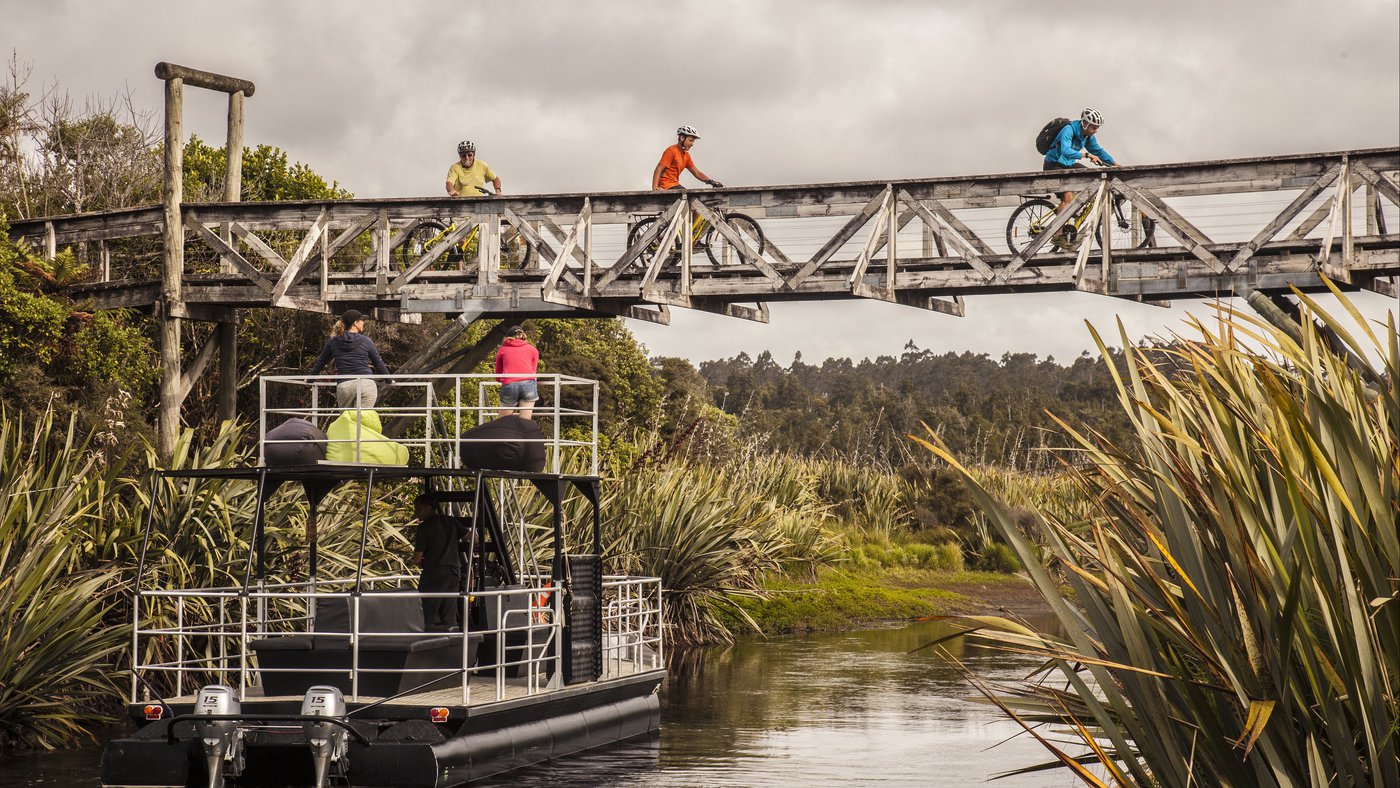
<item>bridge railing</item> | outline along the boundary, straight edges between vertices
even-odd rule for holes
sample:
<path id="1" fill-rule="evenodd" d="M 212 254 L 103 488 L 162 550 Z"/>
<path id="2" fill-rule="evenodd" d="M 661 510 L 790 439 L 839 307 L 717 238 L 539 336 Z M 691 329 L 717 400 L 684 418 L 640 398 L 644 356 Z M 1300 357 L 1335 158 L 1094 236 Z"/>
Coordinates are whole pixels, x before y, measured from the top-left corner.
<path id="1" fill-rule="evenodd" d="M 544 448 L 547 472 L 597 474 L 599 391 L 595 380 L 557 374 L 536 375 L 539 398 L 529 413 L 542 429 L 540 438 L 463 436 L 468 429 L 488 423 L 503 411 L 519 411 L 499 406 L 500 383 L 493 374 L 400 374 L 351 376 L 263 376 L 259 383 L 259 462 L 279 461 L 300 464 L 314 454 L 327 462 L 391 464 L 446 468 L 464 468 L 463 453 L 475 446 L 538 444 Z M 272 431 L 292 417 L 307 420 L 327 437 L 280 437 Z M 361 385 L 377 391 L 371 402 L 358 395 Z"/>
<path id="2" fill-rule="evenodd" d="M 332 311 L 332 303 L 377 302 L 387 314 L 602 312 L 664 322 L 668 307 L 677 306 L 763 320 L 769 300 L 865 297 L 960 314 L 962 294 L 1079 289 L 1150 300 L 1259 287 L 1320 286 L 1320 275 L 1384 291 L 1384 277 L 1397 275 L 1396 243 L 1400 238 L 1400 147 L 1355 151 L 1070 171 L 668 192 L 266 203 L 185 204 L 181 211 L 189 243 L 187 300 Z M 157 208 L 15 222 L 10 232 L 52 250 L 60 244 L 158 236 L 161 230 Z M 1066 222 L 1047 221 L 1016 245 L 1008 237 L 1007 218 L 1031 196 L 1075 193 Z M 127 305 L 159 297 L 158 288 L 133 284 L 124 290 L 93 288 L 98 304 Z M 1069 244 L 1053 243 L 1071 217 L 1087 217 Z M 1123 201 L 1130 225 L 1126 232 L 1109 221 L 1112 204 Z M 521 260 L 501 238 L 514 232 L 531 252 Z M 420 230 L 436 219 L 443 224 L 423 246 Z M 634 237 L 630 229 L 648 219 L 647 231 Z M 1144 245 L 1144 220 L 1156 229 Z M 720 247 L 712 264 L 705 243 Z M 218 279 L 201 291 L 200 277 Z M 728 219 L 741 213 L 753 223 Z"/>

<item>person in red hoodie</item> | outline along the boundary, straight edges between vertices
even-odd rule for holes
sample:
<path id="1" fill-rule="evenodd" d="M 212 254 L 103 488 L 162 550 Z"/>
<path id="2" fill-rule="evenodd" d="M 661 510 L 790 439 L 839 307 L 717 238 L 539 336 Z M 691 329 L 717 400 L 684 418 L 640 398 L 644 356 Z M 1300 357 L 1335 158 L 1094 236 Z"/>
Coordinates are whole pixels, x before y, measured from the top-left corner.
<path id="1" fill-rule="evenodd" d="M 538 351 L 527 339 L 522 326 L 514 325 L 508 329 L 506 338 L 497 352 L 495 362 L 495 371 L 500 384 L 500 404 L 499 416 L 506 416 L 515 413 L 526 419 L 531 418 L 531 412 L 538 398 L 538 391 L 536 378 L 539 356 Z"/>

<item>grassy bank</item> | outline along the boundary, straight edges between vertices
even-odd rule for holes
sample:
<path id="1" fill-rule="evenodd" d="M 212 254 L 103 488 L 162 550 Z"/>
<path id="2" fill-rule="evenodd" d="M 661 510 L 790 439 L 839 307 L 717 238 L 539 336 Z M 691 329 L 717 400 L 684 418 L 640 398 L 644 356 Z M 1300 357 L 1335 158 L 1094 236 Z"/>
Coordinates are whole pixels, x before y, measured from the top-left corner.
<path id="1" fill-rule="evenodd" d="M 953 614 L 1011 607 L 1024 611 L 1026 599 L 1036 593 L 1022 576 L 991 572 L 953 571 L 912 567 L 852 569 L 823 568 L 807 579 L 775 574 L 762 578 L 764 597 L 738 597 L 732 600 L 765 636 L 813 631 L 840 631 L 858 629 L 875 623 L 916 619 L 923 616 Z M 728 614 L 727 623 L 736 629 L 742 629 L 742 617 L 735 611 Z"/>

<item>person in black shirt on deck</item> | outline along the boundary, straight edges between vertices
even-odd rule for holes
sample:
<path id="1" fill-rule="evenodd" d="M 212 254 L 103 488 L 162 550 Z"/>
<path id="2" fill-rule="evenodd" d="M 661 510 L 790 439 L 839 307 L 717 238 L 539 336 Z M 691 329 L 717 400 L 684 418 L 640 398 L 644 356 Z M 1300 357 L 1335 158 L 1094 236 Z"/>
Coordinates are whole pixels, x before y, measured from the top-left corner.
<path id="1" fill-rule="evenodd" d="M 423 593 L 459 593 L 461 589 L 461 541 L 466 534 L 457 519 L 445 517 L 437 512 L 435 500 L 427 495 L 419 495 L 414 499 L 415 515 L 419 523 L 414 542 L 416 549 L 412 560 L 421 567 L 419 591 Z M 424 597 L 422 601 L 426 631 L 449 631 L 460 628 L 460 599 L 445 597 Z"/>
<path id="2" fill-rule="evenodd" d="M 352 309 L 345 312 L 334 328 L 332 334 L 310 370 L 310 374 L 317 375 L 333 358 L 339 375 L 368 375 L 372 374 L 389 375 L 389 371 L 372 340 L 363 334 L 365 319 L 362 313 Z M 377 400 L 378 392 L 375 382 L 368 378 L 357 377 L 339 383 L 336 390 L 338 407 L 348 409 L 353 407 L 361 409 L 373 408 Z"/>

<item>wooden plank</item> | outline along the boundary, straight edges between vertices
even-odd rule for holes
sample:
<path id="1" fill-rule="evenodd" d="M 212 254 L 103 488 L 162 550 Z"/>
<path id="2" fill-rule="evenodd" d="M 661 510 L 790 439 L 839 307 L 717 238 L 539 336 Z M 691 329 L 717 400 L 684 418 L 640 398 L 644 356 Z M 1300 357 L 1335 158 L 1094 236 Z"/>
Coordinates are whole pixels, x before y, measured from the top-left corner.
<path id="1" fill-rule="evenodd" d="M 285 295 L 289 289 L 314 250 L 321 234 L 326 231 L 327 214 L 323 211 L 311 226 L 283 271 L 272 291 L 271 300 L 275 303 Z"/>
<path id="2" fill-rule="evenodd" d="M 413 262 L 409 268 L 398 275 L 388 286 L 388 291 L 395 294 L 405 285 L 414 280 L 420 273 L 428 268 L 452 249 L 458 246 L 462 240 L 476 225 L 467 221 L 463 221 L 429 251 Z"/>
<path id="3" fill-rule="evenodd" d="M 212 359 L 219 344 L 217 331 L 213 331 L 199 350 L 188 368 L 179 373 L 179 394 L 178 399 L 181 403 L 187 398 L 194 384 L 202 375 Z"/>
<path id="4" fill-rule="evenodd" d="M 996 273 L 996 281 L 1004 282 L 1031 260 L 1046 243 L 1078 214 L 1095 192 L 1087 188 L 1081 188 L 1075 195 L 1067 209 L 1059 212 L 1051 224 L 1036 237 L 1012 259 L 1006 267 Z"/>
<path id="5" fill-rule="evenodd" d="M 1328 213 L 1327 228 L 1323 235 L 1316 257 L 1316 261 L 1319 267 L 1324 266 L 1330 256 L 1336 229 L 1343 210 L 1346 196 L 1353 188 L 1350 182 L 1348 162 L 1343 161 L 1337 187 L 1330 202 L 1330 208 Z M 1330 276 L 1336 272 L 1329 272 Z"/>
<path id="6" fill-rule="evenodd" d="M 1083 232 L 1078 239 L 1079 247 L 1076 257 L 1073 276 L 1077 281 L 1081 276 L 1086 266 L 1092 245 L 1092 232 Z M 1107 196 L 1107 180 L 1101 182 L 1093 201 L 1089 214 L 1081 226 L 1090 230 L 1095 227 L 1096 222 L 1099 218 L 1101 209 Z M 1106 270 L 1100 279 L 1107 280 Z M 1108 246 L 1105 242 L 1102 246 Z"/>
<path id="7" fill-rule="evenodd" d="M 669 208 L 661 214 L 648 230 L 599 278 L 591 292 L 599 292 L 606 288 L 626 271 L 633 261 L 637 260 L 644 250 L 655 241 L 668 226 L 675 214 L 681 210 L 685 203 L 684 198 L 673 202 Z"/>
<path id="8" fill-rule="evenodd" d="M 1208 237 L 1176 211 L 1152 193 L 1138 188 L 1125 181 L 1115 179 L 1112 184 L 1113 189 L 1127 198 L 1132 203 L 1157 222 L 1157 230 L 1164 230 L 1196 257 L 1218 273 L 1226 273 L 1225 265 L 1206 248 L 1207 244 L 1211 243 Z"/>
<path id="9" fill-rule="evenodd" d="M 961 239 L 967 241 L 978 254 L 990 256 L 994 254 L 993 250 L 974 232 L 955 216 L 949 208 L 936 199 L 928 198 L 917 200 L 911 200 L 922 205 L 940 219 L 942 224 L 961 237 Z"/>
<path id="10" fill-rule="evenodd" d="M 229 228 L 234 236 L 271 264 L 279 271 L 285 270 L 288 262 L 283 258 L 265 242 L 250 230 L 238 222 L 229 223 Z"/>
<path id="11" fill-rule="evenodd" d="M 994 277 L 995 272 L 981 257 L 971 240 L 963 236 L 961 232 L 945 224 L 940 213 L 934 211 L 930 205 L 903 190 L 899 192 L 899 199 L 920 217 L 928 228 L 939 228 L 942 232 L 935 231 L 935 240 L 940 247 L 947 241 L 958 248 L 959 254 L 968 264 L 989 280 Z M 951 215 L 946 208 L 940 205 L 943 209 L 942 213 Z M 978 238 L 973 234 L 972 239 Z M 985 247 L 985 243 L 980 244 Z"/>
<path id="12" fill-rule="evenodd" d="M 697 200 L 694 204 L 696 211 L 709 222 L 712 228 L 722 236 L 739 252 L 741 257 L 768 279 L 778 285 L 782 285 L 785 281 L 780 273 L 759 254 L 735 229 L 722 219 L 721 214 L 702 201 Z"/>
<path id="13" fill-rule="evenodd" d="M 506 206 L 503 210 L 503 214 L 506 221 L 526 238 L 527 242 L 533 244 L 542 259 L 557 257 L 554 249 L 537 231 L 529 222 L 513 211 L 510 207 Z"/>
<path id="14" fill-rule="evenodd" d="M 807 278 L 817 271 L 877 213 L 884 204 L 885 196 L 883 192 L 874 197 L 831 238 L 820 248 L 805 265 L 785 281 L 785 289 L 794 290 Z"/>
<path id="15" fill-rule="evenodd" d="M 1349 161 L 1352 173 L 1359 177 L 1380 194 L 1384 196 L 1394 204 L 1400 207 L 1400 188 L 1364 163 L 1359 161 Z"/>
<path id="16" fill-rule="evenodd" d="M 561 244 L 566 241 L 569 233 L 573 231 L 573 226 L 566 232 L 550 215 L 539 215 L 539 219 L 547 229 L 559 239 Z M 579 239 L 570 254 L 573 260 L 579 263 L 580 269 L 587 266 L 588 258 L 583 248 L 582 238 L 585 231 L 579 230 Z M 592 216 L 591 199 L 585 197 L 585 202 L 589 207 L 590 222 Z"/>
<path id="17" fill-rule="evenodd" d="M 882 196 L 882 207 L 875 220 L 875 224 L 864 248 L 856 260 L 854 268 L 847 279 L 854 292 L 856 287 L 864 287 L 863 280 L 875 247 L 881 243 L 886 226 L 890 222 L 895 209 L 895 202 L 892 186 Z"/>
<path id="18" fill-rule="evenodd" d="M 1326 172 L 1306 188 L 1272 220 L 1267 224 L 1233 256 L 1226 266 L 1226 271 L 1235 271 L 1257 252 L 1261 246 L 1271 240 L 1289 222 L 1294 218 L 1324 190 L 1336 180 L 1341 171 L 1341 164 L 1338 163 L 1329 168 Z"/>
<path id="19" fill-rule="evenodd" d="M 184 218 L 185 227 L 231 263 L 249 279 L 251 283 L 269 293 L 273 291 L 273 282 L 254 266 L 238 251 L 224 242 L 224 240 L 205 226 L 193 211 L 186 211 Z"/>
<path id="20" fill-rule="evenodd" d="M 689 240 L 685 231 L 689 226 L 689 210 L 679 210 L 673 216 L 666 230 L 660 237 L 640 285 L 640 291 L 644 297 L 651 288 L 665 263 L 672 253 L 672 243 L 686 244 Z M 688 203 L 688 200 L 682 200 L 682 204 Z"/>
<path id="21" fill-rule="evenodd" d="M 591 220 L 591 203 L 586 197 L 581 211 L 572 224 L 569 231 L 563 240 L 561 249 L 558 255 L 551 265 L 549 273 L 543 284 L 543 288 L 546 292 L 555 289 L 568 264 L 571 255 L 575 254 L 580 237 Z M 561 229 L 550 219 L 548 223 L 552 230 Z"/>

